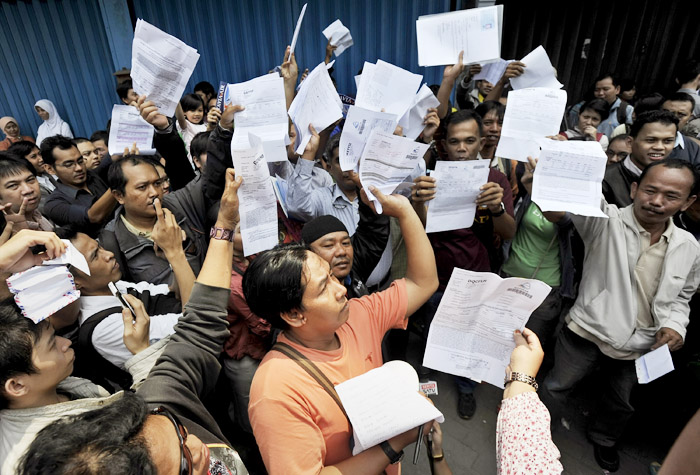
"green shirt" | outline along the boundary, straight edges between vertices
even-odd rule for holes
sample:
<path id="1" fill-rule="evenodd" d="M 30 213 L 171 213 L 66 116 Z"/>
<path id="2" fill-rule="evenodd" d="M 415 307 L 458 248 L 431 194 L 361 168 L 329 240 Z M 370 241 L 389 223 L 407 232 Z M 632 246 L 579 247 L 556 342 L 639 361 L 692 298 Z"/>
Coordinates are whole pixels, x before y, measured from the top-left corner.
<path id="1" fill-rule="evenodd" d="M 534 278 L 540 280 L 553 287 L 561 285 L 561 264 L 559 254 L 559 245 L 557 241 L 557 232 L 556 225 L 550 222 L 545 218 L 537 205 L 533 201 L 529 206 L 524 215 L 513 242 L 509 257 L 503 267 L 503 272 L 515 277 Z M 537 274 L 533 277 L 534 271 L 540 265 Z"/>

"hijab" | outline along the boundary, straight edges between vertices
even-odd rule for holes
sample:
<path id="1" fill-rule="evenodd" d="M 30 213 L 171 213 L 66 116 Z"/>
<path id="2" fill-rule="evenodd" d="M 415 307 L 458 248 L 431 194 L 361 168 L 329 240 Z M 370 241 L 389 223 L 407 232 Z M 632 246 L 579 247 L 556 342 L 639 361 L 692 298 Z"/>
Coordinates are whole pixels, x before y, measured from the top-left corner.
<path id="1" fill-rule="evenodd" d="M 18 125 L 18 123 L 16 119 L 12 117 L 8 116 L 7 116 L 0 118 L 0 130 L 4 133 L 6 137 L 9 137 L 5 131 L 5 127 L 10 123 L 12 122 Z M 21 130 L 20 133 L 19 137 L 21 140 Z"/>
<path id="2" fill-rule="evenodd" d="M 45 110 L 49 114 L 49 118 L 40 125 L 37 132 L 37 145 L 40 145 L 44 138 L 60 134 L 65 135 L 62 131 L 69 128 L 66 122 L 62 120 L 56 109 L 55 105 L 50 101 L 46 99 L 43 99 L 36 102 L 35 107 L 39 107 Z"/>

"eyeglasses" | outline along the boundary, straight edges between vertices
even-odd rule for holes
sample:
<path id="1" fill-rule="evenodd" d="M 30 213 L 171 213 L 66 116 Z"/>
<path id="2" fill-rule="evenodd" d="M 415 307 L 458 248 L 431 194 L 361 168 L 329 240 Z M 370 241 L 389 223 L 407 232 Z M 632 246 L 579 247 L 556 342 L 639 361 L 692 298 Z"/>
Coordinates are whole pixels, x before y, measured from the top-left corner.
<path id="1" fill-rule="evenodd" d="M 188 434 L 186 429 L 175 415 L 162 406 L 152 410 L 150 414 L 166 416 L 173 424 L 175 426 L 179 441 L 181 452 L 180 468 L 179 475 L 191 475 L 193 463 L 192 460 L 192 455 L 189 449 L 185 444 Z"/>
<path id="2" fill-rule="evenodd" d="M 75 167 L 76 164 L 80 166 L 84 165 L 85 159 L 81 157 L 75 161 L 67 161 L 60 164 L 56 163 L 56 166 L 65 167 L 63 168 L 69 169 Z"/>
<path id="3" fill-rule="evenodd" d="M 615 152 L 609 149 L 606 152 L 606 154 L 609 159 L 612 159 L 617 158 L 619 162 L 623 160 L 627 157 L 628 153 L 624 151 L 619 152 Z"/>

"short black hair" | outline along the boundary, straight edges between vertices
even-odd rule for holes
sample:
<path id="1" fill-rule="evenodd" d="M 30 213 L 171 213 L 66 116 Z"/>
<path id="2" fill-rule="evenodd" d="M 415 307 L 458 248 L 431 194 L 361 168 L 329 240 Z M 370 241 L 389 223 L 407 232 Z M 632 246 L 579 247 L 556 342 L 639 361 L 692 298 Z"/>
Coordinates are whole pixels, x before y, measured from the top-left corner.
<path id="1" fill-rule="evenodd" d="M 48 321 L 37 324 L 22 315 L 21 311 L 11 297 L 0 303 L 0 408 L 7 408 L 8 402 L 4 389 L 7 380 L 19 374 L 35 374 L 37 370 L 32 359 L 34 345 L 39 341 L 41 335 L 48 325 Z"/>
<path id="2" fill-rule="evenodd" d="M 155 166 L 144 158 L 138 155 L 131 155 L 111 163 L 111 164 L 108 170 L 108 184 L 111 190 L 119 193 L 123 195 L 125 192 L 125 187 L 128 181 L 123 171 L 124 164 L 135 166 L 143 164 L 151 166 L 155 169 Z"/>
<path id="3" fill-rule="evenodd" d="M 24 140 L 13 143 L 6 151 L 16 155 L 23 158 L 30 154 L 35 148 L 38 149 L 40 148 L 33 142 Z"/>
<path id="4" fill-rule="evenodd" d="M 594 84 L 607 78 L 610 78 L 613 85 L 614 86 L 619 86 L 620 82 L 616 75 L 610 72 L 606 72 L 602 73 L 595 79 Z"/>
<path id="5" fill-rule="evenodd" d="M 340 138 L 341 134 L 339 133 L 330 138 L 327 143 L 324 151 L 322 157 L 328 165 L 332 165 L 333 151 L 339 148 Z"/>
<path id="6" fill-rule="evenodd" d="M 195 110 L 201 106 L 203 109 L 206 107 L 202 99 L 199 95 L 195 94 L 186 94 L 181 98 L 180 103 L 183 112 L 191 111 Z"/>
<path id="7" fill-rule="evenodd" d="M 620 79 L 619 83 L 621 92 L 624 91 L 628 91 L 632 89 L 636 88 L 636 81 L 632 78 L 628 77 L 624 77 Z"/>
<path id="8" fill-rule="evenodd" d="M 194 136 L 190 144 L 190 154 L 193 159 L 198 158 L 203 154 L 207 152 L 208 143 L 211 132 L 206 130 L 205 132 L 201 132 Z"/>
<path id="9" fill-rule="evenodd" d="M 91 142 L 88 138 L 84 137 L 74 137 L 72 140 L 73 142 L 76 146 L 82 143 L 89 142 Z"/>
<path id="10" fill-rule="evenodd" d="M 663 96 L 659 93 L 651 93 L 641 97 L 636 103 L 634 107 L 634 111 L 635 117 L 645 112 L 657 110 L 661 110 L 661 106 L 665 100 Z"/>
<path id="11" fill-rule="evenodd" d="M 482 123 L 487 114 L 493 111 L 496 111 L 499 121 L 502 122 L 504 118 L 505 112 L 505 106 L 498 101 L 490 100 L 489 101 L 485 101 L 478 105 L 475 109 L 476 113 L 482 118 Z"/>
<path id="12" fill-rule="evenodd" d="M 697 167 L 685 160 L 674 158 L 667 158 L 662 160 L 651 162 L 643 171 L 638 180 L 639 186 L 651 169 L 658 166 L 663 166 L 672 169 L 687 169 L 690 171 L 693 178 L 693 183 L 690 190 L 689 196 L 696 195 L 698 194 L 700 185 L 700 173 Z"/>
<path id="13" fill-rule="evenodd" d="M 291 243 L 278 246 L 257 256 L 250 264 L 243 276 L 242 286 L 245 298 L 251 310 L 257 315 L 265 319 L 274 327 L 283 329 L 288 326 L 281 317 L 282 313 L 303 309 L 302 300 L 306 285 L 304 281 L 304 270 L 308 256 L 308 247 L 301 243 Z"/>
<path id="14" fill-rule="evenodd" d="M 46 138 L 42 141 L 40 149 L 44 162 L 49 165 L 54 166 L 56 161 L 56 159 L 53 152 L 55 148 L 62 150 L 69 150 L 77 147 L 70 138 L 60 135 L 54 135 Z"/>
<path id="15" fill-rule="evenodd" d="M 676 72 L 676 79 L 680 85 L 693 81 L 700 73 L 700 61 L 695 59 L 689 59 L 680 65 Z"/>
<path id="16" fill-rule="evenodd" d="M 212 84 L 206 81 L 201 81 L 195 85 L 194 90 L 195 93 L 199 91 L 203 92 L 206 95 L 211 97 L 212 96 L 216 96 L 216 90 Z"/>
<path id="17" fill-rule="evenodd" d="M 661 123 L 665 125 L 675 125 L 677 131 L 678 129 L 678 119 L 674 113 L 667 111 L 653 110 L 637 115 L 636 113 L 636 118 L 630 129 L 630 136 L 636 138 L 643 127 L 649 123 Z"/>
<path id="18" fill-rule="evenodd" d="M 118 95 L 120 99 L 127 99 L 128 97 L 128 91 L 133 88 L 133 84 L 131 80 L 129 78 L 129 80 L 119 83 L 116 88 L 117 95 Z"/>
<path id="19" fill-rule="evenodd" d="M 681 102 L 689 102 L 691 105 L 691 113 L 695 106 L 695 101 L 693 97 L 689 94 L 684 92 L 676 92 L 671 94 L 666 97 L 664 102 L 668 101 Z"/>
<path id="20" fill-rule="evenodd" d="M 446 137 L 449 126 L 454 125 L 472 120 L 476 121 L 477 125 L 478 125 L 479 137 L 483 137 L 483 124 L 482 117 L 474 110 L 467 109 L 463 109 L 448 115 L 445 121 L 445 125 Z"/>
<path id="21" fill-rule="evenodd" d="M 630 136 L 626 134 L 620 134 L 610 138 L 609 143 L 609 147 L 613 142 L 618 141 L 623 141 L 625 140 Z"/>
<path id="22" fill-rule="evenodd" d="M 105 130 L 98 130 L 93 133 L 90 137 L 90 141 L 93 142 L 100 140 L 104 141 L 105 144 L 108 145 L 109 133 Z"/>
<path id="23" fill-rule="evenodd" d="M 37 435 L 18 464 L 18 474 L 32 474 L 49 473 L 57 475 L 66 474 L 114 474 L 135 475 L 139 474 L 154 475 L 158 472 L 149 453 L 147 440 L 141 433 L 149 412 L 146 402 L 139 395 L 126 391 L 121 398 L 108 405 L 86 412 L 62 418 L 43 428 Z"/>
<path id="24" fill-rule="evenodd" d="M 0 178 L 4 178 L 17 175 L 23 171 L 28 171 L 34 175 L 37 176 L 37 171 L 29 161 L 22 156 L 17 155 L 11 152 L 0 151 Z"/>
<path id="25" fill-rule="evenodd" d="M 580 113 L 583 113 L 587 108 L 599 114 L 601 118 L 601 122 L 606 120 L 609 115 L 610 107 L 606 100 L 599 98 L 595 98 L 588 101 L 580 108 Z"/>

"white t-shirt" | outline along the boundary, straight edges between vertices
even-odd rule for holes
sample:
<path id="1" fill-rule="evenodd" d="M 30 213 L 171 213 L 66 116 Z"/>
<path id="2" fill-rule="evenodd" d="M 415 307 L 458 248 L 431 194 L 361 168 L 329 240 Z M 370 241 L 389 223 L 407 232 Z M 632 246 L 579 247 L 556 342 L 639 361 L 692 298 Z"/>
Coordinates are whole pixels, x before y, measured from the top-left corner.
<path id="1" fill-rule="evenodd" d="M 179 121 L 175 121 L 177 129 L 179 133 L 185 144 L 187 156 L 193 168 L 196 169 L 196 167 L 191 156 L 190 151 L 190 146 L 191 142 L 196 135 L 207 130 L 207 124 L 193 124 L 186 119 L 186 127 L 184 129 L 180 127 Z"/>

